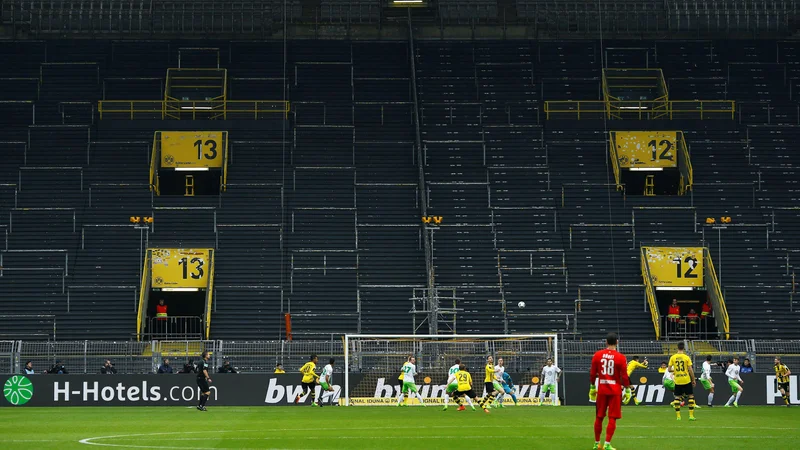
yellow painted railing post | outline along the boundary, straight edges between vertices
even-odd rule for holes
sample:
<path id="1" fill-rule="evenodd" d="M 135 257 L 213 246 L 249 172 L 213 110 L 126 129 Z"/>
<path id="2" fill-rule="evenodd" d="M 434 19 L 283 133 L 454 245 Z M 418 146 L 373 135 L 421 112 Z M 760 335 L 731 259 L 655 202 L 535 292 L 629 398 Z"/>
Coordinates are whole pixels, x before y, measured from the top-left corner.
<path id="1" fill-rule="evenodd" d="M 149 270 L 151 254 L 151 250 L 147 248 L 143 263 L 142 278 L 140 288 L 137 322 L 137 328 L 136 332 L 137 336 L 137 341 L 141 341 L 141 336 L 143 332 L 143 324 L 144 304 L 147 292 L 149 288 L 149 278 L 150 274 Z"/>
<path id="2" fill-rule="evenodd" d="M 727 308 L 718 280 L 710 253 L 708 248 L 704 248 L 703 251 L 704 264 L 706 268 L 704 272 L 704 283 L 711 301 L 719 332 L 723 332 L 726 340 L 730 338 L 730 326 Z"/>
<path id="3" fill-rule="evenodd" d="M 159 163 L 159 153 L 157 149 L 158 142 L 160 138 L 160 131 L 155 131 L 153 139 L 153 144 L 151 152 L 150 175 L 149 181 L 150 185 L 150 191 L 155 190 L 157 196 L 159 195 L 158 188 L 157 172 L 156 167 Z"/>
<path id="4" fill-rule="evenodd" d="M 651 314 L 651 319 L 653 323 L 656 339 L 660 339 L 660 314 L 651 277 L 647 260 L 647 247 L 642 247 L 640 251 L 641 259 L 641 267 L 643 279 L 645 286 L 645 293 Z"/>
<path id="5" fill-rule="evenodd" d="M 618 156 L 616 150 L 616 131 L 609 131 L 609 156 L 611 159 L 612 168 L 614 173 L 616 185 L 616 189 L 621 190 L 620 169 Z"/>
<path id="6" fill-rule="evenodd" d="M 205 339 L 209 339 L 210 335 L 210 328 L 211 316 L 213 300 L 213 285 L 215 265 L 214 253 L 214 249 L 209 249 L 210 261 L 209 260 L 210 266 L 209 275 L 207 287 L 207 295 L 205 321 Z"/>

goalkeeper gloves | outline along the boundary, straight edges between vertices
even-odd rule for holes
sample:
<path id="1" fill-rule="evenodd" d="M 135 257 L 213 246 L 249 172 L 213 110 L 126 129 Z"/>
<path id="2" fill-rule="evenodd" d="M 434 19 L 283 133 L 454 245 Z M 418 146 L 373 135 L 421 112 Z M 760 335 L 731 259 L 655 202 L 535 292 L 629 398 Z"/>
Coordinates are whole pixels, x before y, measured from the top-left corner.
<path id="1" fill-rule="evenodd" d="M 595 385 L 591 385 L 590 388 L 589 394 L 589 398 L 590 402 L 596 402 L 597 398 L 597 389 Z"/>
<path id="2" fill-rule="evenodd" d="M 623 402 L 624 404 L 628 404 L 630 402 L 631 396 L 631 391 L 630 387 L 626 387 L 624 393 L 623 398 Z"/>

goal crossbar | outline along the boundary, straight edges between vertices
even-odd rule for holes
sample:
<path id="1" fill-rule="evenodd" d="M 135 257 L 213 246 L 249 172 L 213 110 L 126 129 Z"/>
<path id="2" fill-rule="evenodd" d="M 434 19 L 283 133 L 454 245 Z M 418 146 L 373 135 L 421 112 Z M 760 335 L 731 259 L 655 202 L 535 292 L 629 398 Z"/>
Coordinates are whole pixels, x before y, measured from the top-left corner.
<path id="1" fill-rule="evenodd" d="M 345 405 L 350 406 L 350 342 L 356 340 L 373 340 L 424 341 L 435 342 L 460 341 L 464 342 L 469 341 L 493 340 L 500 341 L 505 341 L 539 339 L 545 339 L 552 340 L 553 356 L 554 363 L 558 365 L 559 348 L 558 343 L 559 339 L 557 333 L 538 333 L 534 334 L 468 334 L 438 335 L 402 334 L 344 334 L 344 368 L 345 384 L 344 389 Z"/>

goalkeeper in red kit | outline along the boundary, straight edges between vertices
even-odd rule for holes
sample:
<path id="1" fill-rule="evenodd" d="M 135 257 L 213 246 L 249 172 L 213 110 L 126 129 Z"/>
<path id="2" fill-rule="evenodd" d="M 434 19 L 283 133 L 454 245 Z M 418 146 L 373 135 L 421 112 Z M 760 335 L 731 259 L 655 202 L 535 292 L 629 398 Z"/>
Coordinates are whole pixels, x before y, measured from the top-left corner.
<path id="1" fill-rule="evenodd" d="M 624 355 L 617 351 L 617 337 L 615 333 L 609 333 L 606 340 L 608 348 L 596 352 L 592 358 L 590 374 L 591 385 L 589 395 L 590 400 L 596 403 L 596 416 L 594 424 L 595 443 L 594 450 L 616 450 L 610 445 L 616 428 L 616 420 L 622 418 L 621 409 L 624 388 L 624 396 L 629 400 L 631 395 L 629 378 L 627 372 L 627 361 Z M 604 446 L 600 447 L 600 438 L 602 431 L 603 421 L 607 414 L 609 418 Z"/>

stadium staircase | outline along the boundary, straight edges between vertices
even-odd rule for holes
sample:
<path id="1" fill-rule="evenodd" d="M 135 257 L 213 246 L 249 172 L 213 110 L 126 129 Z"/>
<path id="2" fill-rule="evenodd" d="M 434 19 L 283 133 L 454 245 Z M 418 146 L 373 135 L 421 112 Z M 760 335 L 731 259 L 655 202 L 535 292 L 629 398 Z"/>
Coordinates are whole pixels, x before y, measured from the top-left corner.
<path id="1" fill-rule="evenodd" d="M 267 42 L 203 42 L 203 46 L 218 47 L 221 64 L 228 70 L 230 99 L 280 99 L 286 93 L 293 108 L 288 120 L 186 121 L 98 120 L 97 99 L 150 100 L 162 97 L 166 71 L 191 42 L 63 41 L 0 42 L 4 162 L 0 167 L 0 267 L 0 337 L 76 339 L 128 339 L 135 328 L 142 256 L 148 246 L 212 247 L 217 250 L 211 337 L 225 339 L 281 339 L 284 313 L 290 313 L 296 339 L 346 332 L 399 333 L 412 331 L 411 296 L 427 286 L 420 199 L 425 196 L 429 214 L 443 219 L 431 227 L 435 286 L 457 291 L 459 333 L 558 331 L 589 339 L 617 329 L 627 338 L 653 338 L 639 266 L 639 247 L 644 244 L 706 245 L 712 255 L 736 337 L 800 338 L 800 306 L 794 298 L 800 215 L 796 212 L 798 163 L 792 144 L 800 138 L 800 110 L 797 103 L 800 45 L 771 41 L 639 41 L 635 46 L 607 40 L 602 54 L 597 41 L 414 42 L 290 41 L 284 80 L 282 44 Z M 661 67 L 675 99 L 736 99 L 736 120 L 608 121 L 566 118 L 547 120 L 543 110 L 546 100 L 601 100 L 601 60 L 609 67 Z M 684 131 L 691 154 L 696 184 L 686 196 L 641 197 L 616 188 L 608 161 L 606 130 L 674 129 Z M 154 196 L 146 180 L 155 130 L 208 130 L 222 127 L 231 135 L 228 186 L 219 198 Z M 417 159 L 413 110 L 419 108 L 423 158 Z M 154 225 L 131 224 L 127 218 L 154 216 Z M 423 164 L 425 186 L 420 185 L 419 164 Z"/>

